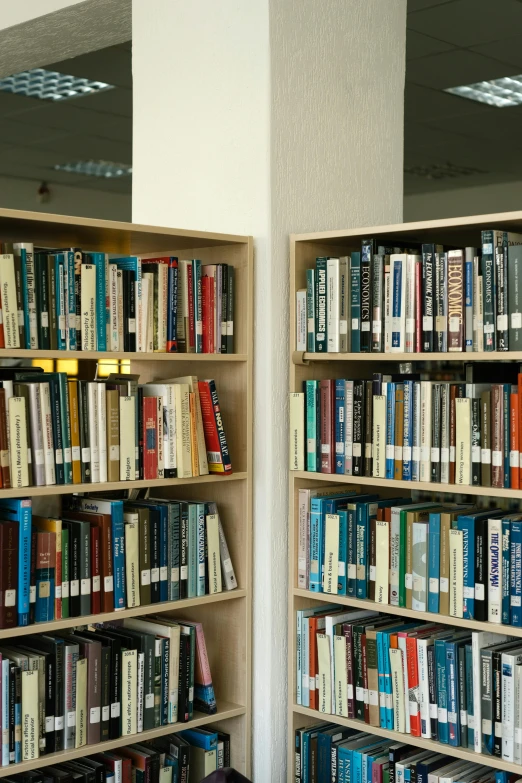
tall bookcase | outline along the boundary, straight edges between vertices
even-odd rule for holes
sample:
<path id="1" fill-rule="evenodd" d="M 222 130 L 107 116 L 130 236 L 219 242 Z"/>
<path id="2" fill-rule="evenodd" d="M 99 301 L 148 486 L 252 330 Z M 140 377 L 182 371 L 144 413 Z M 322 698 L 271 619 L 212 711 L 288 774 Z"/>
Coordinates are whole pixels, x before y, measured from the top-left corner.
<path id="1" fill-rule="evenodd" d="M 457 247 L 480 246 L 482 229 L 499 229 L 520 232 L 522 228 L 522 211 L 433 221 L 296 235 L 291 236 L 290 303 L 290 392 L 302 392 L 304 380 L 334 378 L 371 379 L 373 372 L 399 372 L 398 365 L 402 362 L 412 362 L 420 368 L 430 362 L 443 361 L 456 368 L 464 362 L 490 362 L 493 383 L 495 362 L 521 362 L 522 352 L 407 353 L 399 354 L 369 353 L 304 353 L 296 351 L 296 291 L 306 288 L 306 269 L 314 267 L 316 257 L 344 256 L 361 249 L 361 239 L 371 237 L 390 239 L 390 245 L 429 242 Z M 326 481 L 330 485 L 339 484 L 339 488 L 375 487 L 381 497 L 398 497 L 415 490 L 429 490 L 437 493 L 496 497 L 522 499 L 521 490 L 466 486 L 461 490 L 454 484 L 402 481 L 343 475 L 289 471 L 289 572 L 288 621 L 289 627 L 288 650 L 288 781 L 294 781 L 294 735 L 296 729 L 306 727 L 323 719 L 388 738 L 509 772 L 522 773 L 522 767 L 499 758 L 397 732 L 370 726 L 360 721 L 329 715 L 298 705 L 296 701 L 296 611 L 310 607 L 332 604 L 360 609 L 369 609 L 422 621 L 438 620 L 443 624 L 476 631 L 504 632 L 522 639 L 522 629 L 401 608 L 348 597 L 309 592 L 297 587 L 298 557 L 298 493 L 300 488 L 320 489 Z"/>
<path id="2" fill-rule="evenodd" d="M 201 259 L 203 263 L 227 262 L 235 267 L 235 354 L 128 353 L 67 351 L 0 350 L 0 358 L 57 359 L 75 359 L 79 362 L 78 377 L 92 380 L 98 359 L 130 360 L 130 372 L 139 374 L 141 383 L 177 376 L 196 375 L 201 379 L 215 378 L 234 472 L 228 477 L 213 474 L 189 479 L 167 479 L 0 490 L 0 498 L 29 497 L 33 499 L 33 512 L 59 514 L 61 494 L 152 487 L 156 497 L 183 499 L 212 500 L 217 502 L 239 587 L 234 591 L 77 618 L 72 618 L 0 631 L 0 641 L 37 633 L 142 615 L 153 612 L 203 622 L 218 711 L 213 717 L 196 712 L 190 724 L 172 724 L 128 737 L 42 756 L 38 759 L 0 768 L 0 777 L 119 747 L 133 741 L 144 741 L 185 728 L 211 724 L 231 735 L 231 759 L 233 766 L 246 775 L 250 773 L 251 712 L 252 458 L 252 386 L 253 262 L 252 239 L 246 236 L 180 230 L 124 223 L 0 209 L 0 242 L 25 241 L 43 247 L 80 247 L 85 250 L 152 257 L 162 255 Z"/>

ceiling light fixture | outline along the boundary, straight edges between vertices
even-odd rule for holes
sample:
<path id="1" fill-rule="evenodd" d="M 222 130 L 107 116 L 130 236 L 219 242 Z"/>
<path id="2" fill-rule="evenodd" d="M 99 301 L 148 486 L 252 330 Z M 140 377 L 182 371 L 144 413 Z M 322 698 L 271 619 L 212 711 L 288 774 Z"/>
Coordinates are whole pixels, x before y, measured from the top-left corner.
<path id="1" fill-rule="evenodd" d="M 496 107 L 501 108 L 514 106 L 522 104 L 522 75 L 517 75 L 488 81 L 484 81 L 468 85 L 449 88 L 445 89 L 445 92 Z"/>
<path id="2" fill-rule="evenodd" d="M 81 161 L 54 165 L 54 170 L 77 174 L 105 178 L 118 178 L 132 175 L 132 166 L 129 164 L 118 163 L 100 160 L 96 161 L 91 160 L 89 161 Z"/>
<path id="3" fill-rule="evenodd" d="M 79 97 L 115 88 L 114 86 L 100 81 L 94 81 L 87 79 L 39 68 L 22 72 L 0 79 L 0 91 L 14 93 L 43 100 L 58 101 Z"/>

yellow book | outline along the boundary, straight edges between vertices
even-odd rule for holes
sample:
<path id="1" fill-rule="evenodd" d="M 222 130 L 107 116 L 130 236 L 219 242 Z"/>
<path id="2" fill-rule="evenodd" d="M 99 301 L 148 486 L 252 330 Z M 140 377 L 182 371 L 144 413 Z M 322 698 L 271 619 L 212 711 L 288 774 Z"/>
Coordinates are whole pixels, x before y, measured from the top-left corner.
<path id="1" fill-rule="evenodd" d="M 289 448 L 290 470 L 303 471 L 305 466 L 304 463 L 305 442 L 304 437 L 304 415 L 305 397 L 304 393 L 290 393 L 289 397 L 290 421 Z"/>
<path id="2" fill-rule="evenodd" d="M 190 423 L 192 467 L 192 472 L 193 476 L 198 476 L 199 474 L 198 454 L 197 439 L 196 416 L 196 411 L 195 407 L 196 403 L 194 393 L 189 393 Z"/>
<path id="3" fill-rule="evenodd" d="M 192 477 L 192 457 L 190 416 L 189 387 L 187 384 L 174 384 L 176 428 L 176 446 L 178 478 L 185 478 Z"/>
<path id="4" fill-rule="evenodd" d="M 112 482 L 120 480 L 120 442 L 119 409 L 119 394 L 117 390 L 106 390 L 106 414 L 107 436 L 107 481 Z"/>
<path id="5" fill-rule="evenodd" d="M 325 523 L 325 546 L 324 563 L 323 592 L 330 594 L 337 594 L 338 590 L 338 574 L 339 552 L 339 516 L 335 514 L 326 514 Z"/>
<path id="6" fill-rule="evenodd" d="M 68 380 L 68 391 L 70 418 L 71 442 L 72 468 L 72 472 L 73 484 L 81 483 L 81 445 L 80 440 L 79 417 L 78 388 L 78 381 L 74 380 Z"/>
<path id="7" fill-rule="evenodd" d="M 187 384 L 189 388 L 189 392 L 195 394 L 196 430 L 196 440 L 193 442 L 197 444 L 198 475 L 208 475 L 209 471 L 204 433 L 203 422 L 197 376 L 184 376 L 178 378 L 168 379 L 163 382 L 174 384 Z"/>
<path id="8" fill-rule="evenodd" d="M 139 578 L 140 574 L 139 561 L 139 514 L 136 512 L 128 512 L 124 514 L 125 551 L 127 606 L 129 608 L 140 606 L 140 601 Z"/>
<path id="9" fill-rule="evenodd" d="M 39 727 L 38 680 L 38 671 L 35 669 L 21 672 L 22 692 L 22 760 L 31 760 L 39 757 L 39 737 L 40 731 Z"/>
<path id="10" fill-rule="evenodd" d="M 375 593 L 375 603 L 389 604 L 389 522 L 382 520 L 376 520 L 376 570 Z"/>
<path id="11" fill-rule="evenodd" d="M 77 659 L 76 666 L 76 721 L 75 744 L 76 748 L 82 747 L 87 744 L 88 713 L 87 710 L 87 680 L 88 664 L 86 658 Z"/>
<path id="12" fill-rule="evenodd" d="M 24 398 L 12 396 L 8 402 L 10 440 L 9 438 L 10 452 L 11 482 L 13 488 L 20 488 L 29 486 L 28 451 L 27 428 L 27 412 Z"/>
<path id="13" fill-rule="evenodd" d="M 403 672 L 402 651 L 398 648 L 390 648 L 390 663 L 394 720 L 394 730 L 404 734 L 405 730 L 405 714 L 404 691 L 404 679 Z"/>
<path id="14" fill-rule="evenodd" d="M 122 426 L 120 429 L 120 446 L 119 450 L 120 460 L 120 481 L 131 481 L 135 480 L 135 467 L 136 463 L 135 450 L 135 426 Z M 120 421 L 134 423 L 135 419 L 135 398 L 132 396 L 123 396 L 119 398 L 120 416 Z"/>
<path id="15" fill-rule="evenodd" d="M 318 707 L 318 712 L 325 714 L 332 714 L 331 693 L 331 673 L 330 644 L 329 637 L 325 634 L 317 634 L 318 670 L 319 668 Z"/>
<path id="16" fill-rule="evenodd" d="M 122 711 L 121 732 L 122 736 L 128 736 L 137 733 L 137 650 L 123 650 L 122 655 Z"/>

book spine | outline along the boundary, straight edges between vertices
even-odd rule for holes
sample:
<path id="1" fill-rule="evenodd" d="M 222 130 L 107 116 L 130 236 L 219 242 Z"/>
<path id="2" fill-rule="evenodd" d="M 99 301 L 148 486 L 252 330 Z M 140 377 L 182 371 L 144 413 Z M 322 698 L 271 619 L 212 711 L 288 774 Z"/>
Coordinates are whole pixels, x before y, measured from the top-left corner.
<path id="1" fill-rule="evenodd" d="M 167 319 L 167 344 L 166 348 L 167 352 L 178 352 L 177 330 L 177 322 L 178 292 L 178 257 L 170 257 L 168 268 L 168 296 Z"/>
<path id="2" fill-rule="evenodd" d="M 473 261 L 476 254 L 476 249 L 471 247 L 466 247 L 465 252 L 465 350 L 469 352 L 473 351 L 473 314 L 474 310 L 473 293 L 474 287 L 473 282 Z"/>
<path id="3" fill-rule="evenodd" d="M 438 483 L 441 481 L 441 383 L 434 383 L 432 386 L 432 431 L 431 457 L 431 481 Z"/>
<path id="4" fill-rule="evenodd" d="M 360 320 L 361 310 L 361 254 L 358 252 L 352 252 L 350 262 L 351 301 L 351 352 L 356 353 L 361 352 L 361 324 Z M 316 350 L 318 350 L 317 342 L 316 344 Z"/>
<path id="5" fill-rule="evenodd" d="M 435 322 L 437 342 L 437 350 L 445 353 L 448 349 L 448 253 L 444 252 L 438 252 L 435 254 L 436 272 L 436 322 Z"/>
<path id="6" fill-rule="evenodd" d="M 492 623 L 501 623 L 502 611 L 502 538 L 501 521 L 498 519 L 490 519 L 488 522 L 488 621 Z"/>
<path id="7" fill-rule="evenodd" d="M 405 280 L 406 276 L 405 261 L 405 256 L 397 255 L 391 256 L 392 294 L 392 319 L 391 352 L 403 352 L 405 341 Z"/>
<path id="8" fill-rule="evenodd" d="M 434 281 L 435 274 L 434 251 L 433 245 L 426 244 L 422 246 L 422 298 L 423 302 L 422 339 L 422 352 L 432 352 L 434 343 L 434 292 L 435 288 Z"/>
<path id="9" fill-rule="evenodd" d="M 464 351 L 464 280 L 465 276 L 464 271 L 464 258 L 462 250 L 452 250 L 447 252 L 448 292 L 448 352 Z"/>
<path id="10" fill-rule="evenodd" d="M 482 286 L 481 259 L 477 252 L 473 259 L 473 351 L 483 351 L 483 342 L 484 338 L 483 325 L 483 295 Z"/>
<path id="11" fill-rule="evenodd" d="M 360 476 L 363 475 L 363 443 L 364 421 L 364 404 L 365 388 L 364 381 L 354 381 L 353 392 L 353 424 L 352 447 L 352 474 Z M 323 440 L 321 436 L 321 445 L 323 449 Z"/>
<path id="12" fill-rule="evenodd" d="M 327 303 L 326 307 L 327 311 L 327 352 L 339 352 L 340 348 L 340 338 L 339 317 L 340 279 L 339 258 L 328 258 L 326 262 L 326 272 L 327 282 L 326 286 L 327 296 Z M 305 305 L 303 301 L 302 340 L 305 344 L 305 331 L 304 327 Z"/>
<path id="13" fill-rule="evenodd" d="M 502 522 L 502 623 L 506 625 L 510 624 L 510 582 L 511 540 L 511 523 L 509 519 L 504 519 Z"/>
<path id="14" fill-rule="evenodd" d="M 508 284 L 509 344 L 509 349 L 513 351 L 520 350 L 522 343 L 522 248 L 518 245 L 512 245 L 507 248 L 508 260 L 507 266 Z"/>
<path id="15" fill-rule="evenodd" d="M 385 452 L 386 466 L 386 479 L 393 479 L 395 467 L 395 435 L 396 387 L 396 383 L 387 383 L 386 388 L 387 404 L 386 427 L 386 448 Z"/>
<path id="16" fill-rule="evenodd" d="M 306 295 L 307 309 L 307 352 L 315 352 L 315 296 L 316 292 L 315 287 L 315 269 L 308 269 L 306 273 L 307 283 Z"/>
<path id="17" fill-rule="evenodd" d="M 480 398 L 473 398 L 471 402 L 472 406 L 472 418 L 471 441 L 471 457 L 472 461 L 471 468 L 471 484 L 474 486 L 479 486 L 481 481 L 481 423 Z"/>
<path id="18" fill-rule="evenodd" d="M 416 256 L 415 269 L 415 316 L 414 339 L 414 351 L 418 353 L 422 352 L 422 347 L 423 333 L 422 328 L 423 318 L 422 313 L 423 309 L 422 294 L 422 260 L 420 256 Z"/>
<path id="19" fill-rule="evenodd" d="M 361 304 L 360 311 L 360 352 L 370 352 L 371 348 L 371 327 L 372 305 L 371 297 L 372 289 L 371 271 L 372 261 L 372 242 L 363 240 L 361 254 L 360 277 L 361 286 L 360 297 Z"/>
<path id="20" fill-rule="evenodd" d="M 509 327 L 508 274 L 508 246 L 497 248 L 495 260 L 495 267 L 497 286 L 496 319 L 496 327 L 497 351 L 509 351 Z"/>
<path id="21" fill-rule="evenodd" d="M 315 340 L 317 352 L 327 352 L 328 345 L 327 322 L 327 258 L 316 258 L 316 282 L 315 325 Z"/>
<path id="22" fill-rule="evenodd" d="M 372 381 L 365 381 L 364 411 L 364 460 L 363 467 L 365 476 L 371 477 L 373 473 L 372 456 L 372 449 L 373 427 L 372 423 L 373 405 L 373 386 Z"/>
<path id="23" fill-rule="evenodd" d="M 521 522 L 514 520 L 511 525 L 510 564 L 510 624 L 516 627 L 522 627 L 522 526 Z"/>
<path id="24" fill-rule="evenodd" d="M 416 284 L 415 275 L 417 255 L 407 255 L 406 260 L 405 302 L 405 352 L 410 353 L 415 352 L 415 286 Z"/>
<path id="25" fill-rule="evenodd" d="M 483 347 L 485 351 L 496 351 L 496 279 L 495 256 L 497 237 L 501 233 L 487 230 L 482 232 L 482 268 L 483 290 L 483 321 L 484 343 Z"/>
<path id="26" fill-rule="evenodd" d="M 504 425 L 503 408 L 503 384 L 493 384 L 491 388 L 491 452 L 492 466 L 491 470 L 493 487 L 504 487 L 503 453 Z"/>
<path id="27" fill-rule="evenodd" d="M 342 379 L 335 381 L 335 472 L 341 474 L 345 473 L 344 455 L 345 453 L 345 422 L 344 418 L 345 408 L 345 381 Z M 310 452 L 307 450 L 308 456 L 310 456 Z"/>
<path id="28" fill-rule="evenodd" d="M 404 412 L 402 462 L 402 480 L 412 481 L 412 464 L 413 420 L 413 382 L 405 380 L 404 385 Z"/>

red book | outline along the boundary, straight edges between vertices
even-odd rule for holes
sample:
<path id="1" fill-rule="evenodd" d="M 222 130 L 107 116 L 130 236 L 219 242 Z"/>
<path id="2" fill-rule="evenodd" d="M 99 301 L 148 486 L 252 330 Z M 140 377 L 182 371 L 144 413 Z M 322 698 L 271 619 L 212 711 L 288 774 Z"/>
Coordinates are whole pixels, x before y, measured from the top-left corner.
<path id="1" fill-rule="evenodd" d="M 519 396 L 517 386 L 511 386 L 512 390 L 510 396 L 510 474 L 511 480 L 510 485 L 512 489 L 520 487 L 519 466 L 520 462 L 519 455 Z"/>
<path id="2" fill-rule="evenodd" d="M 0 526 L 0 548 L 1 556 L 0 579 L 0 628 L 9 628 L 17 626 L 17 610 L 18 552 L 19 527 L 18 522 L 1 521 Z"/>
<path id="3" fill-rule="evenodd" d="M 143 397 L 143 413 L 144 469 L 143 479 L 148 480 L 157 479 L 158 463 L 157 440 L 157 407 L 158 401 L 157 397 Z"/>
<path id="4" fill-rule="evenodd" d="M 209 472 L 232 474 L 231 460 L 223 424 L 217 392 L 214 380 L 205 380 L 198 383 L 205 441 L 207 453 Z"/>
<path id="5" fill-rule="evenodd" d="M 195 351 L 195 308 L 193 284 L 193 267 L 192 262 L 187 262 L 187 291 L 188 313 L 188 324 L 189 328 L 188 341 L 188 345 L 187 347 L 189 351 Z"/>
<path id="6" fill-rule="evenodd" d="M 97 614 L 101 612 L 101 562 L 100 539 L 100 529 L 95 523 L 91 523 L 91 573 L 92 581 L 91 604 L 91 610 L 92 614 Z"/>
<path id="7" fill-rule="evenodd" d="M 406 642 L 407 658 L 408 680 L 408 688 L 410 695 L 418 693 L 419 685 L 419 679 L 417 653 L 417 640 L 413 637 L 407 637 Z M 410 730 L 411 736 L 421 737 L 421 724 L 420 707 L 419 702 L 410 700 L 409 704 L 410 708 Z"/>
<path id="8" fill-rule="evenodd" d="M 309 617 L 309 637 L 308 641 L 309 647 L 309 701 L 311 709 L 318 709 L 318 692 L 316 686 L 316 679 L 318 672 L 317 633 L 323 632 L 317 630 L 317 617 Z"/>
<path id="9" fill-rule="evenodd" d="M 331 380 L 321 380 L 320 385 L 320 403 L 321 443 L 321 473 L 334 473 L 335 465 L 334 419 L 334 404 L 335 382 Z"/>
<path id="10" fill-rule="evenodd" d="M 422 311 L 423 307 L 422 290 L 422 263 L 418 260 L 415 266 L 415 328 L 414 351 L 417 352 L 422 352 Z"/>
<path id="11" fill-rule="evenodd" d="M 201 279 L 202 291 L 202 325 L 203 347 L 203 353 L 214 353 L 215 345 L 214 325 L 215 293 L 214 279 L 205 275 Z"/>

